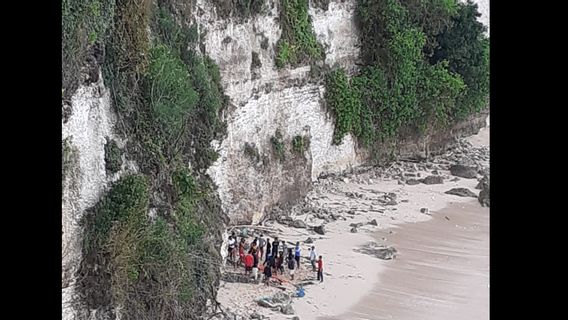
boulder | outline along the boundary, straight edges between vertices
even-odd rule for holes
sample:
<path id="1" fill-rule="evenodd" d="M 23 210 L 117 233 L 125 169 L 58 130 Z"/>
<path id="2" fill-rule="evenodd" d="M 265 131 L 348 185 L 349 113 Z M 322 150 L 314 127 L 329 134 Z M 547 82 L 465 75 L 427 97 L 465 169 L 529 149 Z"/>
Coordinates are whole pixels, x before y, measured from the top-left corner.
<path id="1" fill-rule="evenodd" d="M 490 191 L 489 187 L 486 188 L 480 191 L 478 198 L 478 199 L 480 203 L 483 207 L 490 207 Z"/>
<path id="2" fill-rule="evenodd" d="M 420 212 L 425 214 L 429 214 L 429 212 L 428 208 L 422 208 L 421 207 Z"/>
<path id="3" fill-rule="evenodd" d="M 477 198 L 478 196 L 473 192 L 466 188 L 453 188 L 449 190 L 444 193 L 458 196 L 463 197 L 470 197 Z"/>
<path id="4" fill-rule="evenodd" d="M 420 181 L 415 179 L 408 179 L 406 182 L 407 185 L 415 185 L 420 184 Z"/>
<path id="5" fill-rule="evenodd" d="M 490 177 L 489 175 L 484 175 L 482 179 L 480 179 L 478 184 L 475 188 L 480 190 L 484 189 L 484 185 L 486 187 L 488 187 L 490 182 L 489 183 Z"/>
<path id="6" fill-rule="evenodd" d="M 305 222 L 301 220 L 297 219 L 299 220 L 294 220 L 290 225 L 291 227 L 298 228 L 306 228 L 307 226 Z"/>
<path id="7" fill-rule="evenodd" d="M 323 235 L 325 234 L 325 230 L 324 225 L 319 225 L 321 226 L 315 226 L 314 228 L 314 232 L 318 233 L 319 234 Z"/>
<path id="8" fill-rule="evenodd" d="M 308 237 L 305 241 L 306 244 L 310 244 L 314 242 L 314 240 L 310 237 Z"/>
<path id="9" fill-rule="evenodd" d="M 457 164 L 459 165 L 451 165 L 449 169 L 452 175 L 459 177 L 470 179 L 473 179 L 477 177 L 477 172 L 476 168 L 468 166 Z"/>
<path id="10" fill-rule="evenodd" d="M 378 226 L 378 223 L 376 219 L 374 219 L 369 222 L 367 223 L 370 225 Z"/>
<path id="11" fill-rule="evenodd" d="M 350 232 L 353 233 L 357 233 L 358 231 L 356 227 L 352 227 L 354 228 L 351 228 Z"/>
<path id="12" fill-rule="evenodd" d="M 421 180 L 421 182 L 428 185 L 437 184 L 442 184 L 443 182 L 443 178 L 440 176 L 435 175 L 431 175 Z"/>

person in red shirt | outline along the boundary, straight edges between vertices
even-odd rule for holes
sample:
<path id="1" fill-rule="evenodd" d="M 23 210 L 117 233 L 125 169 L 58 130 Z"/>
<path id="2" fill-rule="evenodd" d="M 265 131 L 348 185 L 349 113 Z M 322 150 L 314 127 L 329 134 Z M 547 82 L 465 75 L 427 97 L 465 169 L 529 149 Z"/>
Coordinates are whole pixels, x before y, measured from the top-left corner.
<path id="1" fill-rule="evenodd" d="M 244 259 L 245 267 L 245 275 L 249 274 L 252 270 L 254 262 L 254 258 L 253 258 L 252 254 L 247 254 Z"/>
<path id="2" fill-rule="evenodd" d="M 321 254 L 319 257 L 318 263 L 318 267 L 317 280 L 320 280 L 318 281 L 323 282 L 323 260 Z"/>

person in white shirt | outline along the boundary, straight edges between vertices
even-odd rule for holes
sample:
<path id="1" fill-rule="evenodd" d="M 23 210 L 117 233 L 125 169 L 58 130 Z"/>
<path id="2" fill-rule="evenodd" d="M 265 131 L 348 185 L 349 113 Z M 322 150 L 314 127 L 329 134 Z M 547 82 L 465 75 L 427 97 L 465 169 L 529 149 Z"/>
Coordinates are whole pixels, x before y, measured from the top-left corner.
<path id="1" fill-rule="evenodd" d="M 316 259 L 317 255 L 315 250 L 315 246 L 313 246 L 311 247 L 310 258 L 309 256 L 310 260 L 314 273 L 316 270 Z"/>

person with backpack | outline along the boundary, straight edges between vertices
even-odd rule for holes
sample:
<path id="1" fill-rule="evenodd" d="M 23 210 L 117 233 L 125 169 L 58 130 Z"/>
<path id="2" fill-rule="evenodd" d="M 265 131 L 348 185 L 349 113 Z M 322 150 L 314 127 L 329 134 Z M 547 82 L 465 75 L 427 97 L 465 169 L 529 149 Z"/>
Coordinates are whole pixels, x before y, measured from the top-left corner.
<path id="1" fill-rule="evenodd" d="M 298 269 L 300 269 L 300 265 L 301 251 L 300 243 L 298 242 L 297 241 L 295 248 L 294 256 L 297 266 Z"/>
<path id="2" fill-rule="evenodd" d="M 290 273 L 291 280 L 294 280 L 295 266 L 295 260 L 292 251 L 291 247 L 288 251 L 287 265 L 289 270 L 289 275 Z"/>

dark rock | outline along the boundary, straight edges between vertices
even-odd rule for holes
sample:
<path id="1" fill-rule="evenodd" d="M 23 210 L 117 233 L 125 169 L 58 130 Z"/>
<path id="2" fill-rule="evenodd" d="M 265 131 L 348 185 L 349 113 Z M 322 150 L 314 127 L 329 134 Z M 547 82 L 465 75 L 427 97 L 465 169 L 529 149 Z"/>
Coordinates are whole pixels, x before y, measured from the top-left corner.
<path id="1" fill-rule="evenodd" d="M 431 175 L 421 180 L 421 182 L 428 185 L 437 184 L 442 184 L 443 182 L 443 178 L 440 176 Z"/>
<path id="2" fill-rule="evenodd" d="M 387 202 L 386 205 L 390 206 L 397 205 L 397 202 L 395 200 L 391 200 Z"/>
<path id="3" fill-rule="evenodd" d="M 483 207 L 490 207 L 490 191 L 489 187 L 486 188 L 480 191 L 478 198 L 478 199 L 480 203 Z"/>
<path id="4" fill-rule="evenodd" d="M 352 223 L 348 226 L 352 227 L 357 228 L 365 224 L 361 223 Z"/>
<path id="5" fill-rule="evenodd" d="M 463 165 L 451 165 L 449 169 L 452 175 L 459 177 L 470 179 L 473 179 L 477 177 L 477 172 L 476 168 L 471 167 Z"/>
<path id="6" fill-rule="evenodd" d="M 295 316 L 290 320 L 300 320 L 299 316 Z"/>
<path id="7" fill-rule="evenodd" d="M 420 212 L 425 214 L 429 214 L 429 212 L 428 208 L 422 208 L 421 207 Z"/>
<path id="8" fill-rule="evenodd" d="M 445 192 L 447 194 L 456 195 L 462 197 L 472 197 L 477 198 L 478 196 L 473 192 L 466 188 L 452 188 L 452 189 Z"/>
<path id="9" fill-rule="evenodd" d="M 489 182 L 490 178 L 489 175 L 485 175 L 481 180 L 480 178 L 478 185 L 477 184 L 476 189 L 482 190 L 483 188 L 484 190 L 484 186 L 487 187 L 489 186 Z"/>
<path id="10" fill-rule="evenodd" d="M 347 214 L 355 215 L 355 210 L 350 210 L 346 212 L 348 213 Z"/>
<path id="11" fill-rule="evenodd" d="M 374 219 L 369 222 L 367 223 L 370 225 L 378 226 L 378 223 L 376 219 Z"/>
<path id="12" fill-rule="evenodd" d="M 305 241 L 306 244 L 310 244 L 314 242 L 314 240 L 310 237 L 308 237 Z"/>
<path id="13" fill-rule="evenodd" d="M 388 193 L 388 195 L 387 195 L 390 199 L 395 200 L 397 200 L 397 195 L 394 193 Z"/>
<path id="14" fill-rule="evenodd" d="M 439 175 L 439 174 L 438 170 L 433 170 L 431 173 L 434 175 Z"/>
<path id="15" fill-rule="evenodd" d="M 298 228 L 306 228 L 307 226 L 305 222 L 301 220 L 294 220 L 290 225 L 291 227 Z"/>
<path id="16" fill-rule="evenodd" d="M 321 226 L 315 226 L 314 228 L 314 232 L 318 233 L 319 234 L 323 235 L 325 234 L 325 230 L 324 225 L 319 225 Z"/>
<path id="17" fill-rule="evenodd" d="M 415 179 L 410 179 L 406 181 L 406 184 L 411 185 L 415 185 L 420 184 L 420 181 Z"/>
<path id="18" fill-rule="evenodd" d="M 353 233 L 357 233 L 358 231 L 356 227 L 352 227 L 354 228 L 351 228 L 350 232 Z"/>

